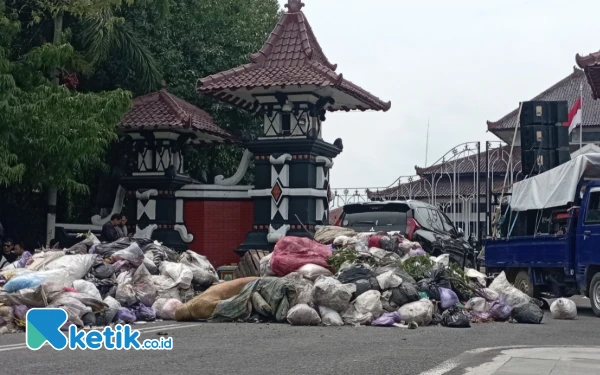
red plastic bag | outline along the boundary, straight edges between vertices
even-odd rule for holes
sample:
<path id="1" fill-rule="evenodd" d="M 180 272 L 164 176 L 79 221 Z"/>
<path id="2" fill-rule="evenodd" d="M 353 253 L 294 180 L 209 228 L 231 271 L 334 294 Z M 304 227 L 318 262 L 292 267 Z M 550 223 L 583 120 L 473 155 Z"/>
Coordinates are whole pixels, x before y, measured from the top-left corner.
<path id="1" fill-rule="evenodd" d="M 283 276 L 296 271 L 301 267 L 307 264 L 315 264 L 328 269 L 331 268 L 326 260 L 332 255 L 332 251 L 327 246 L 314 241 L 308 238 L 287 236 L 280 239 L 276 244 L 270 260 L 270 265 L 272 270 L 276 275 Z"/>
<path id="2" fill-rule="evenodd" d="M 380 248 L 380 240 L 385 236 L 381 235 L 371 235 L 368 239 L 368 244 L 369 248 L 373 247 Z"/>

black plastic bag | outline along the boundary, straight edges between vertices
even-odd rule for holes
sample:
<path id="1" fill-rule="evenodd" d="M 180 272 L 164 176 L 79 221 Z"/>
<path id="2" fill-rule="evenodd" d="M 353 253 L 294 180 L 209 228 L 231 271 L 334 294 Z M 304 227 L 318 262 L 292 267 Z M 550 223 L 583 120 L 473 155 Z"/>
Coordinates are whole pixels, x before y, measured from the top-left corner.
<path id="1" fill-rule="evenodd" d="M 397 238 L 388 236 L 386 235 L 380 239 L 380 248 L 387 251 L 395 253 L 398 253 L 399 244 Z"/>
<path id="2" fill-rule="evenodd" d="M 441 325 L 452 328 L 468 328 L 471 326 L 469 317 L 458 308 L 456 307 L 452 307 L 442 313 L 441 318 Z"/>
<path id="3" fill-rule="evenodd" d="M 84 326 L 95 326 L 96 324 L 96 315 L 92 312 L 88 312 L 82 316 L 82 319 Z"/>
<path id="4" fill-rule="evenodd" d="M 389 300 L 394 303 L 400 307 L 408 303 L 418 301 L 420 298 L 419 293 L 415 285 L 408 283 L 404 282 L 399 286 L 392 289 L 392 295 Z"/>
<path id="5" fill-rule="evenodd" d="M 429 298 L 437 301 L 441 300 L 440 299 L 439 287 L 453 290 L 450 282 L 447 278 L 446 268 L 441 264 L 436 264 L 429 269 L 424 272 L 425 278 L 420 280 L 417 284 L 418 290 L 427 294 Z"/>
<path id="6" fill-rule="evenodd" d="M 353 283 L 359 280 L 367 280 L 373 276 L 373 271 L 368 265 L 362 264 L 355 264 L 340 272 L 337 278 L 342 284 L 346 284 Z"/>
<path id="7" fill-rule="evenodd" d="M 371 285 L 369 281 L 370 280 L 363 279 L 362 280 L 358 280 L 354 282 L 354 283 L 356 287 L 356 291 L 353 296 L 353 299 L 370 290 L 371 290 Z"/>
<path id="8" fill-rule="evenodd" d="M 536 303 L 532 301 L 533 302 L 517 307 L 513 308 L 511 316 L 519 323 L 530 324 L 540 324 L 543 318 L 544 314 L 542 310 Z"/>
<path id="9" fill-rule="evenodd" d="M 104 262 L 100 257 L 99 260 L 92 267 L 91 272 L 93 276 L 100 280 L 108 279 L 116 273 L 112 264 Z"/>

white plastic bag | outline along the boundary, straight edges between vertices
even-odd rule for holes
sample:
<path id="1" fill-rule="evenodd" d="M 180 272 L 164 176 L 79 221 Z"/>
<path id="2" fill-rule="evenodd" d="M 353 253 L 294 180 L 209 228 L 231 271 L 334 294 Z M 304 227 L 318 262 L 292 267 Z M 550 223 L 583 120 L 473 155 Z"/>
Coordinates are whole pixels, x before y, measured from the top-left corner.
<path id="1" fill-rule="evenodd" d="M 356 284 L 343 284 L 337 280 L 331 277 L 320 276 L 315 282 L 312 294 L 313 302 L 319 306 L 323 306 L 331 308 L 339 312 L 344 311 L 347 307 L 352 297 L 352 295 L 356 290 Z"/>
<path id="2" fill-rule="evenodd" d="M 441 256 L 435 257 L 431 256 L 431 259 L 436 262 L 441 264 L 446 267 L 450 266 L 449 265 L 449 254 L 442 254 Z"/>
<path id="3" fill-rule="evenodd" d="M 395 274 L 393 270 L 392 270 L 385 272 L 377 276 L 377 280 L 381 289 L 381 290 L 385 290 L 393 288 L 400 286 L 402 282 L 402 278 Z"/>
<path id="4" fill-rule="evenodd" d="M 160 319 L 167 320 L 175 320 L 175 312 L 178 307 L 183 304 L 179 299 L 175 299 L 158 298 L 152 306 L 152 308 L 156 313 L 156 317 Z"/>
<path id="5" fill-rule="evenodd" d="M 354 304 L 350 304 L 341 314 L 341 318 L 345 324 L 354 325 L 358 324 L 361 325 L 366 325 L 371 323 L 374 319 L 373 314 L 369 312 L 363 313 L 358 312 Z"/>
<path id="6" fill-rule="evenodd" d="M 136 303 L 137 301 L 136 295 L 132 283 L 132 271 L 123 272 L 117 276 L 117 286 L 115 298 L 123 307 L 128 307 Z"/>
<path id="7" fill-rule="evenodd" d="M 381 301 L 381 292 L 374 290 L 370 290 L 359 295 L 353 303 L 357 311 L 362 314 L 371 313 L 376 320 L 378 318 L 384 313 Z"/>
<path id="8" fill-rule="evenodd" d="M 322 322 L 317 311 L 308 305 L 304 304 L 299 304 L 289 309 L 287 316 L 287 321 L 292 325 L 317 325 Z"/>
<path id="9" fill-rule="evenodd" d="M 157 291 L 157 298 L 176 299 L 180 299 L 180 294 L 178 289 L 173 280 L 167 276 L 160 275 L 151 276 L 152 281 Z"/>
<path id="10" fill-rule="evenodd" d="M 497 292 L 503 299 L 506 305 L 510 306 L 513 308 L 522 306 L 530 302 L 530 298 L 524 293 L 519 290 L 510 284 L 506 278 L 504 271 L 494 279 L 489 288 L 490 289 Z"/>
<path id="11" fill-rule="evenodd" d="M 336 311 L 330 308 L 323 306 L 319 306 L 319 311 L 322 323 L 327 326 L 341 326 L 344 324 L 340 314 Z"/>
<path id="12" fill-rule="evenodd" d="M 66 255 L 58 258 L 45 265 L 42 269 L 47 270 L 53 270 L 62 269 L 68 272 L 71 282 L 75 280 L 82 279 L 89 271 L 98 257 L 94 254 L 79 254 L 77 255 Z"/>
<path id="13" fill-rule="evenodd" d="M 476 270 L 471 268 L 466 268 L 465 271 L 466 276 L 471 279 L 475 279 L 481 287 L 486 287 L 486 275 Z"/>
<path id="14" fill-rule="evenodd" d="M 272 253 L 260 259 L 260 276 L 262 277 L 275 276 L 275 274 L 272 270 L 270 266 L 270 261 L 272 254 Z"/>
<path id="15" fill-rule="evenodd" d="M 134 242 L 126 248 L 115 252 L 111 257 L 115 262 L 121 260 L 126 260 L 135 267 L 139 267 L 143 262 L 144 258 L 144 254 L 139 246 L 136 242 Z"/>
<path id="16" fill-rule="evenodd" d="M 193 282 L 198 285 L 207 287 L 219 281 L 217 272 L 207 258 L 190 250 L 188 250 L 180 256 L 180 263 L 187 265 L 191 270 L 193 274 Z"/>
<path id="17" fill-rule="evenodd" d="M 574 301 L 566 298 L 559 298 L 552 303 L 550 307 L 551 314 L 554 319 L 558 319 L 571 320 L 577 318 L 577 307 Z"/>
<path id="18" fill-rule="evenodd" d="M 139 266 L 135 272 L 132 278 L 132 282 L 133 290 L 138 301 L 146 306 L 152 306 L 156 299 L 157 295 L 157 290 L 152 281 L 151 276 L 147 268 L 143 266 Z"/>
<path id="19" fill-rule="evenodd" d="M 160 264 L 159 270 L 161 275 L 167 276 L 173 280 L 176 286 L 180 289 L 190 289 L 193 277 L 193 273 L 191 269 L 187 266 L 183 264 L 165 261 Z"/>
<path id="20" fill-rule="evenodd" d="M 103 300 L 100 293 L 96 286 L 92 283 L 88 281 L 84 280 L 75 280 L 73 283 L 73 287 L 78 291 L 81 293 L 84 293 L 99 300 Z"/>
<path id="21" fill-rule="evenodd" d="M 475 291 L 474 293 L 478 296 L 483 298 L 487 300 L 485 301 L 492 302 L 497 301 L 499 297 L 499 293 L 488 288 L 483 288 L 485 289 L 480 289 Z"/>
<path id="22" fill-rule="evenodd" d="M 33 262 L 27 266 L 28 269 L 36 271 L 41 270 L 48 264 L 61 257 L 65 256 L 65 251 L 43 251 L 41 252 L 37 252 L 32 256 Z"/>
<path id="23" fill-rule="evenodd" d="M 330 277 L 334 275 L 327 269 L 318 265 L 312 264 L 307 264 L 299 268 L 297 272 L 301 274 L 304 278 L 310 280 L 314 282 L 319 276 L 323 276 Z"/>
<path id="24" fill-rule="evenodd" d="M 486 300 L 484 299 L 486 298 L 478 297 L 472 297 L 465 305 L 465 309 L 476 312 L 488 312 L 490 308 L 490 306 Z"/>
<path id="25" fill-rule="evenodd" d="M 117 300 L 110 296 L 107 296 L 104 300 L 103 302 L 107 305 L 109 306 L 109 308 L 117 309 L 117 310 L 122 307 L 120 303 Z"/>
<path id="26" fill-rule="evenodd" d="M 417 301 L 402 305 L 398 311 L 400 313 L 402 320 L 406 322 L 406 323 L 415 322 L 421 326 L 426 326 L 431 322 L 433 314 L 434 307 L 431 301 L 427 299 Z"/>

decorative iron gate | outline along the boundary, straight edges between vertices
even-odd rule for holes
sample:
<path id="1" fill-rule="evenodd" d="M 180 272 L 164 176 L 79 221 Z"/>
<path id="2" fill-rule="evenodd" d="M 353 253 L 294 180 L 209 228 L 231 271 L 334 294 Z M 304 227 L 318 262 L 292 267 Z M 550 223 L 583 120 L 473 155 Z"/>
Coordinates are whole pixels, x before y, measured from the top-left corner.
<path id="1" fill-rule="evenodd" d="M 463 229 L 467 238 L 472 236 L 479 239 L 490 232 L 492 205 L 497 204 L 494 200 L 492 192 L 502 187 L 506 179 L 507 184 L 511 184 L 520 178 L 520 155 L 514 155 L 510 161 L 510 147 L 499 141 L 487 141 L 483 153 L 480 142 L 468 142 L 458 145 L 447 152 L 436 162 L 425 168 L 415 167 L 417 174 L 408 176 L 399 176 L 390 186 L 377 188 L 339 188 L 332 191 L 331 209 L 339 208 L 347 204 L 382 200 L 419 200 L 439 207 L 458 227 Z"/>

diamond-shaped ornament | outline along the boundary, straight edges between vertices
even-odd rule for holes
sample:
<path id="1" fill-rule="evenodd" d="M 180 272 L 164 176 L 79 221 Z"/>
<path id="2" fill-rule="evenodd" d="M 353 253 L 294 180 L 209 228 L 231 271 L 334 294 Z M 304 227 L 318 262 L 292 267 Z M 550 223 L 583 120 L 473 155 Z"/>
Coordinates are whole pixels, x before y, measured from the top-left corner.
<path id="1" fill-rule="evenodd" d="M 281 202 L 283 197 L 283 188 L 278 178 L 271 190 L 271 196 L 278 207 Z"/>

